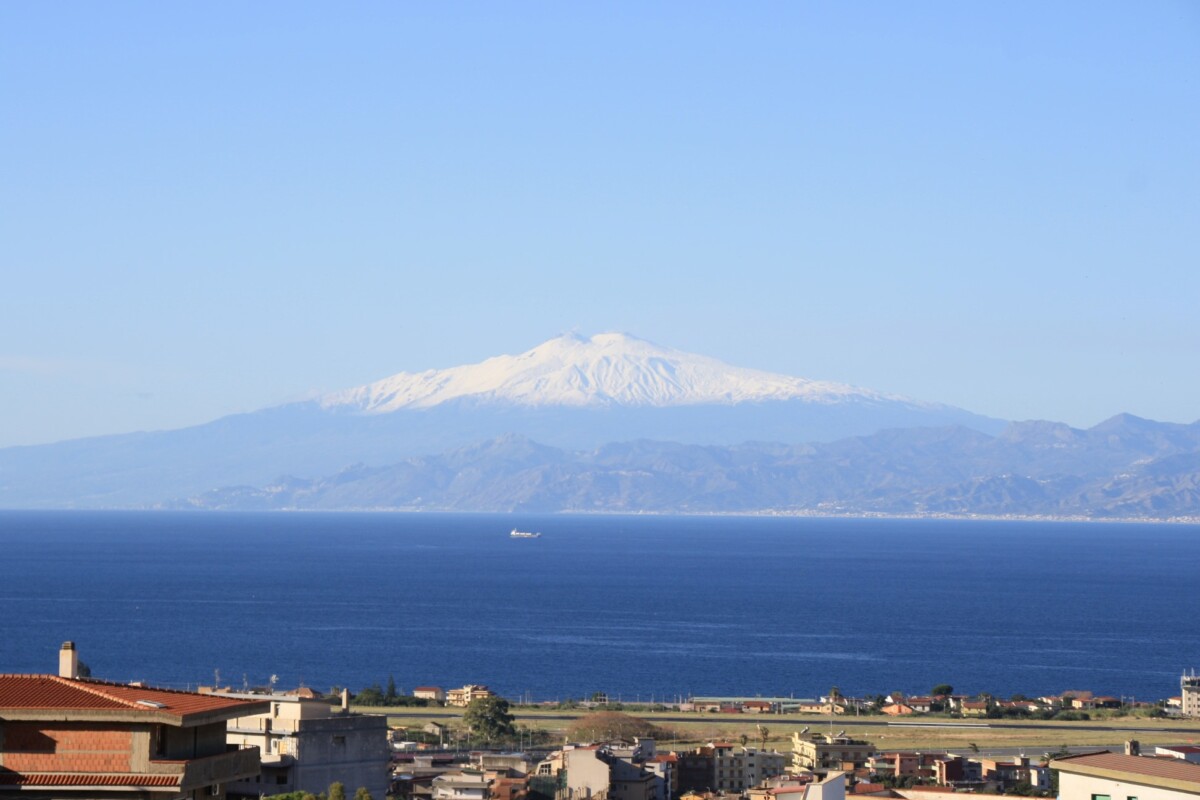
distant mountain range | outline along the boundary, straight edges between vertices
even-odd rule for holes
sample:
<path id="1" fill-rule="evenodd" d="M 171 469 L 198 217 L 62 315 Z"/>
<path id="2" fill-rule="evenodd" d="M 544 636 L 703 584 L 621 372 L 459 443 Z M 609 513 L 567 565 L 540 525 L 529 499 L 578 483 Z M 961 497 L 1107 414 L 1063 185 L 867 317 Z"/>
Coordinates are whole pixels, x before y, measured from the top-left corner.
<path id="1" fill-rule="evenodd" d="M 760 444 L 705 446 L 646 441 L 612 444 L 584 452 L 563 451 L 515 436 L 382 467 L 356 466 L 317 480 L 283 479 L 261 487 L 231 487 L 170 504 L 173 508 L 236 509 L 393 509 L 547 512 L 779 513 L 973 515 L 1162 519 L 1200 516 L 1200 424 L 1175 425 L 1120 415 L 1086 431 L 1051 423 L 1013 423 L 996 437 L 963 427 L 896 429 L 834 442 L 802 445 Z"/>
<path id="2" fill-rule="evenodd" d="M 113 508 L 150 506 L 230 485 L 262 486 L 285 474 L 317 478 L 360 463 L 380 467 L 431 453 L 440 453 L 505 436 L 525 437 L 553 448 L 587 451 L 613 442 L 649 439 L 692 445 L 732 446 L 750 441 L 823 442 L 894 428 L 958 425 L 986 433 L 999 433 L 1005 423 L 959 409 L 836 384 L 734 367 L 713 359 L 666 348 L 626 335 L 609 333 L 586 338 L 572 334 L 558 337 L 519 355 L 494 357 L 479 364 L 393 377 L 311 401 L 232 416 L 186 429 L 89 438 L 39 446 L 0 448 L 0 508 Z"/>
<path id="3" fill-rule="evenodd" d="M 612 333 L 593 336 L 562 335 L 524 353 L 451 369 L 399 374 L 365 386 L 180 430 L 112 436 L 0 450 L 0 508 L 360 509 L 379 508 L 488 511 L 735 512 L 1023 515 L 1151 518 L 1200 517 L 1200 425 L 1162 424 L 1122 414 L 1087 431 L 1049 422 L 1006 423 L 958 409 L 844 385 L 751 370 Z"/>

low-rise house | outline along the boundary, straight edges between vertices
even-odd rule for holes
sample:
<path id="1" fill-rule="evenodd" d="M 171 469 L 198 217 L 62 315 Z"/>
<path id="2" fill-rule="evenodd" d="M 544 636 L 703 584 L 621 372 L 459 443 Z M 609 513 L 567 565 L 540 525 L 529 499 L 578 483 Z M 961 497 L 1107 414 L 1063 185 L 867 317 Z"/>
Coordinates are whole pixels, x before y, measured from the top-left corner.
<path id="1" fill-rule="evenodd" d="M 1155 758 L 1107 752 L 1098 752 L 1068 756 L 1050 761 L 1050 768 L 1058 771 L 1060 800 L 1163 800 L 1195 800 L 1200 794 L 1200 765 L 1169 758 Z"/>
<path id="2" fill-rule="evenodd" d="M 981 717 L 986 716 L 990 708 L 990 704 L 986 701 L 963 701 L 960 706 L 959 711 L 963 717 Z"/>
<path id="3" fill-rule="evenodd" d="M 883 714 L 891 716 L 900 716 L 911 715 L 916 713 L 914 708 L 909 705 L 902 703 L 892 703 L 884 706 L 880 709 Z"/>
<path id="4" fill-rule="evenodd" d="M 413 689 L 413 696 L 418 699 L 423 699 L 443 703 L 446 701 L 446 691 L 440 687 L 432 686 L 420 686 Z"/>
<path id="5" fill-rule="evenodd" d="M 224 799 L 229 783 L 259 775 L 259 752 L 253 749 L 228 753 L 225 742 L 225 721 L 243 714 L 263 709 L 264 703 L 80 678 L 77 652 L 72 642 L 65 642 L 60 651 L 59 674 L 0 674 L 0 796 L 52 799 L 155 798 L 162 800 L 191 800 L 198 797 Z"/>
<path id="6" fill-rule="evenodd" d="M 905 704 L 909 706 L 917 713 L 931 713 L 933 706 L 933 698 L 925 696 L 915 696 L 906 699 Z"/>

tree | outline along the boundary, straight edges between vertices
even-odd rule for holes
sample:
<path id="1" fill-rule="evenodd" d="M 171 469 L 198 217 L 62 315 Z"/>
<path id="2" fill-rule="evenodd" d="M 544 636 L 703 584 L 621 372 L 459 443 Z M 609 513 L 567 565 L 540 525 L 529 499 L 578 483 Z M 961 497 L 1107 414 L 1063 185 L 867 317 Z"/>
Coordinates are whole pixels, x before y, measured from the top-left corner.
<path id="1" fill-rule="evenodd" d="M 953 694 L 953 685 L 943 683 L 934 686 L 931 690 L 931 694 L 935 696 L 944 695 L 948 696 Z"/>
<path id="2" fill-rule="evenodd" d="M 346 800 L 345 788 L 343 783 L 336 781 L 330 784 L 327 795 L 328 800 Z"/>
<path id="3" fill-rule="evenodd" d="M 514 717 L 510 712 L 510 705 L 506 699 L 496 696 L 473 699 L 463 714 L 463 721 L 470 729 L 474 735 L 490 739 L 499 739 L 515 735 Z"/>
<path id="4" fill-rule="evenodd" d="M 369 706 L 379 706 L 384 704 L 384 695 L 378 683 L 361 690 L 355 697 L 355 704 Z"/>
<path id="5" fill-rule="evenodd" d="M 393 705 L 398 698 L 397 689 L 393 676 L 389 675 L 387 683 L 386 693 L 384 698 L 387 705 Z"/>
<path id="6" fill-rule="evenodd" d="M 763 749 L 765 749 L 770 735 L 769 729 L 765 725 L 758 724 L 756 727 L 761 743 Z"/>
<path id="7" fill-rule="evenodd" d="M 740 736 L 740 742 L 744 749 L 749 741 L 749 736 L 744 732 Z"/>
<path id="8" fill-rule="evenodd" d="M 359 787 L 355 793 L 354 800 L 373 800 L 373 798 L 369 791 L 364 787 Z"/>

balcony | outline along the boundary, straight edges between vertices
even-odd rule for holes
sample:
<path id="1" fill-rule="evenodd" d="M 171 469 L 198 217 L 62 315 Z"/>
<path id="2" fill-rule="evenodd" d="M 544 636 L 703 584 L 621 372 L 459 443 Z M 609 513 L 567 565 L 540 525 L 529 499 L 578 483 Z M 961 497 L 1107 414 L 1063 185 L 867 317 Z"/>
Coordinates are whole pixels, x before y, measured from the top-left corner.
<path id="1" fill-rule="evenodd" d="M 252 747 L 195 759 L 151 761 L 149 771 L 154 774 L 172 774 L 181 776 L 180 788 L 186 792 L 199 788 L 216 784 L 224 784 L 260 775 L 261 771 L 259 749 Z"/>

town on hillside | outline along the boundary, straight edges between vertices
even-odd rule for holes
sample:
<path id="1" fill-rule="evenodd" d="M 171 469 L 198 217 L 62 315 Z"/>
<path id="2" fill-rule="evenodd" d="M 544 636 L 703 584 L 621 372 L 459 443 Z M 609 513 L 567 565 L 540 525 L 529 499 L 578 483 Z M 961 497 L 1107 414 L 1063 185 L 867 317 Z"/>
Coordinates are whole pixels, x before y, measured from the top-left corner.
<path id="1" fill-rule="evenodd" d="M 1153 717 L 1200 718 L 1200 676 L 1183 674 L 1179 696 L 1151 704 L 1075 691 L 1037 698 L 958 695 L 946 684 L 921 697 L 896 693 L 864 699 L 845 697 L 835 689 L 819 699 L 696 697 L 650 709 L 619 708 L 600 692 L 573 708 L 523 708 L 520 723 L 510 702 L 479 683 L 452 689 L 423 685 L 404 696 L 390 679 L 386 690 L 372 686 L 353 697 L 345 688 L 327 695 L 308 689 L 205 687 L 195 692 L 94 679 L 71 641 L 60 648 L 56 673 L 0 675 L 0 798 L 161 798 L 270 798 L 281 800 L 672 800 L 846 800 L 847 796 L 936 800 L 953 793 L 1055 797 L 1065 800 L 1195 800 L 1200 794 L 1200 747 L 1192 740 L 1144 746 L 1132 737 L 1118 747 L 1063 745 L 1040 750 L 1033 746 L 1035 730 L 1068 740 L 1079 732 L 1124 729 L 1077 726 L 1090 712 L 1141 711 L 1143 723 Z M 881 740 L 906 726 L 967 731 L 984 743 L 959 747 L 890 747 L 847 729 L 866 716 Z M 740 734 L 696 742 L 692 720 L 739 719 Z M 1007 735 L 1027 736 L 1031 746 L 991 747 L 993 727 L 981 720 L 997 720 Z M 1167 728 L 1184 740 L 1200 734 L 1200 727 Z M 1009 718 L 1039 722 L 1017 726 Z"/>

